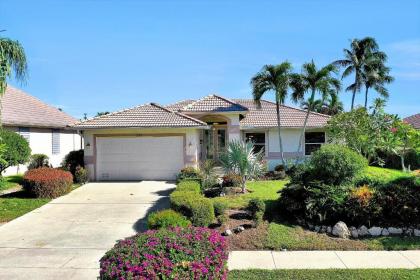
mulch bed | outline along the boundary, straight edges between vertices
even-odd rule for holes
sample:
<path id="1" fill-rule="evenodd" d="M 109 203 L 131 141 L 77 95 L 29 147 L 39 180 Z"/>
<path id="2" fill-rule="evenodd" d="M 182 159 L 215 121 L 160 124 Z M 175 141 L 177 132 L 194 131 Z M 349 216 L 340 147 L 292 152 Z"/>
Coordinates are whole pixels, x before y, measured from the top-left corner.
<path id="1" fill-rule="evenodd" d="M 263 248 L 267 236 L 268 230 L 268 222 L 265 221 L 255 229 L 254 223 L 249 215 L 246 211 L 242 210 L 228 210 L 227 213 L 230 219 L 222 226 L 218 225 L 214 228 L 222 233 L 228 229 L 232 230 L 242 225 L 245 229 L 245 231 L 233 234 L 227 237 L 229 244 L 229 250 L 257 250 Z"/>

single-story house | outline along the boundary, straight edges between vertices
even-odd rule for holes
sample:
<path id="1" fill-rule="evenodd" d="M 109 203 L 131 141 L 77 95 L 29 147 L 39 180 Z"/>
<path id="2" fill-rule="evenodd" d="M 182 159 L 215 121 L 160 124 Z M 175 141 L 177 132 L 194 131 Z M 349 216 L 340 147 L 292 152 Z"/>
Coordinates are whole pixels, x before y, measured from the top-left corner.
<path id="1" fill-rule="evenodd" d="M 413 126 L 414 128 L 419 130 L 420 128 L 420 113 L 417 113 L 417 114 L 404 118 L 403 121 Z"/>
<path id="2" fill-rule="evenodd" d="M 183 166 L 197 166 L 206 159 L 218 160 L 220 154 L 225 148 L 229 140 L 253 140 L 256 149 L 263 149 L 270 169 L 280 163 L 280 154 L 275 103 L 262 100 L 260 108 L 250 99 L 229 99 L 216 95 L 210 95 L 198 100 L 185 100 L 166 106 L 151 103 L 112 113 L 77 123 L 73 128 L 83 131 L 84 138 L 85 164 L 89 171 L 91 180 L 132 180 L 173 179 Z M 308 128 L 304 139 L 303 152 L 297 154 L 298 143 L 306 112 L 303 110 L 282 105 L 280 110 L 281 118 L 281 129 L 285 158 L 307 155 L 325 142 L 324 128 L 330 116 L 311 112 L 308 122 Z"/>
<path id="3" fill-rule="evenodd" d="M 5 93 L 1 99 L 1 115 L 3 128 L 14 131 L 22 136 L 28 141 L 33 154 L 44 154 L 48 156 L 50 164 L 54 167 L 59 167 L 65 155 L 71 151 L 83 148 L 82 138 L 75 129 L 69 129 L 69 125 L 79 121 L 78 120 L 56 108 L 47 104 L 17 88 L 8 86 Z M 3 175 L 10 175 L 25 172 L 28 168 L 24 165 L 7 168 Z"/>

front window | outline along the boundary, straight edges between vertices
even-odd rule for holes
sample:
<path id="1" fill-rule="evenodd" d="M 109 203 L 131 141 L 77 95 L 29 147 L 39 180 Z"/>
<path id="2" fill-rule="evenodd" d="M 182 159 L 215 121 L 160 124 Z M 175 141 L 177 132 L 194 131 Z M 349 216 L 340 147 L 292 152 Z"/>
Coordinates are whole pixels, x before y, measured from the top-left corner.
<path id="1" fill-rule="evenodd" d="M 261 133 L 247 133 L 245 134 L 246 142 L 252 142 L 254 145 L 254 151 L 256 152 L 260 152 L 261 150 L 264 154 L 265 148 L 265 133 L 263 132 Z"/>
<path id="2" fill-rule="evenodd" d="M 325 143 L 325 133 L 323 132 L 306 132 L 305 135 L 305 155 L 311 155 L 314 151 L 318 150 L 321 146 L 321 145 Z"/>

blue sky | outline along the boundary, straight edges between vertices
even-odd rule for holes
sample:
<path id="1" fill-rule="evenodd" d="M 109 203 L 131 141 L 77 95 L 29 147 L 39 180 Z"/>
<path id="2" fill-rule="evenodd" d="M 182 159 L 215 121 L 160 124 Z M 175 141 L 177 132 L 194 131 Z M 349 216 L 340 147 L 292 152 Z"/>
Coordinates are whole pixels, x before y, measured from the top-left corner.
<path id="1" fill-rule="evenodd" d="M 349 46 L 349 39 L 371 36 L 376 38 L 380 46 L 389 56 L 389 62 L 395 81 L 389 88 L 391 96 L 386 109 L 403 117 L 419 112 L 420 102 L 420 1 L 298 1 L 67 1 L 37 1 L 1 0 L 0 5 L 0 29 L 8 29 L 2 35 L 18 40 L 24 45 L 28 58 L 30 75 L 26 85 L 13 84 L 79 118 L 86 112 L 90 117 L 100 111 L 112 111 L 153 101 L 158 103 L 165 104 L 188 98 L 198 98 L 211 93 L 217 93 L 227 97 L 246 98 L 252 97 L 248 80 L 265 64 L 273 64 L 288 60 L 293 63 L 295 71 L 300 71 L 300 65 L 312 59 L 320 66 L 342 57 L 342 49 Z M 341 98 L 349 109 L 350 93 L 342 93 Z M 363 95 L 359 94 L 356 99 L 358 104 L 363 104 Z"/>

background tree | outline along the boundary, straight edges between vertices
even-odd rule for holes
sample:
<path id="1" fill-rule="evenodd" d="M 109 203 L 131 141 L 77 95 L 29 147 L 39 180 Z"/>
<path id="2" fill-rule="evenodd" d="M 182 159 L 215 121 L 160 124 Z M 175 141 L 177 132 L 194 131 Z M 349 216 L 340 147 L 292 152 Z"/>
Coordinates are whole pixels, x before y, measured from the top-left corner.
<path id="1" fill-rule="evenodd" d="M 310 93 L 310 97 L 307 99 L 308 104 L 315 105 L 315 98 L 317 93 L 321 95 L 322 99 L 325 99 L 332 90 L 340 90 L 341 85 L 340 81 L 332 76 L 332 74 L 336 73 L 337 69 L 334 65 L 330 64 L 320 69 L 317 68 L 313 60 L 309 63 L 303 64 L 301 74 L 292 74 L 292 79 L 291 86 L 293 91 L 292 98 L 295 102 L 304 99 L 306 93 Z M 302 147 L 303 138 L 305 134 L 308 119 L 312 108 L 308 106 L 301 134 L 299 139 L 297 153 L 299 154 Z"/>
<path id="2" fill-rule="evenodd" d="M 8 38 L 0 37 L 0 97 L 4 94 L 7 86 L 7 78 L 11 78 L 13 73 L 16 80 L 23 82 L 26 80 L 27 72 L 27 62 L 25 53 L 23 48 L 21 44 L 17 41 L 12 40 Z"/>
<path id="3" fill-rule="evenodd" d="M 350 49 L 344 49 L 344 59 L 333 62 L 334 64 L 346 68 L 342 74 L 342 79 L 349 76 L 350 74 L 354 73 L 354 82 L 346 88 L 346 91 L 352 91 L 352 97 L 351 110 L 355 109 L 354 108 L 355 96 L 358 91 L 359 93 L 364 83 L 363 76 L 363 71 L 367 61 L 375 59 L 381 60 L 381 56 L 385 53 L 378 51 L 378 45 L 375 39 L 370 37 L 366 37 L 362 39 L 353 39 L 350 45 Z"/>
<path id="4" fill-rule="evenodd" d="M 378 112 L 383 111 L 386 105 L 386 100 L 382 98 L 375 98 L 371 107 L 372 111 L 372 115 L 376 115 L 377 113 Z"/>
<path id="5" fill-rule="evenodd" d="M 260 102 L 262 97 L 267 93 L 271 92 L 275 93 L 276 109 L 278 130 L 279 144 L 280 151 L 282 164 L 286 167 L 286 163 L 284 159 L 284 154 L 282 142 L 281 131 L 281 124 L 280 105 L 283 104 L 287 96 L 290 83 L 290 72 L 292 68 L 290 62 L 284 62 L 278 65 L 265 65 L 262 70 L 258 73 L 251 79 L 251 83 L 253 94 L 253 98 L 256 103 L 260 106 Z"/>
<path id="6" fill-rule="evenodd" d="M 338 94 L 339 93 L 333 90 L 330 93 L 326 100 L 327 101 L 324 101 L 319 112 L 325 114 L 333 116 L 344 111 L 343 103 L 339 100 Z"/>
<path id="7" fill-rule="evenodd" d="M 0 129 L 0 145 L 5 145 L 5 149 L 2 156 L 3 160 L 4 161 L 0 161 L 0 175 L 8 167 L 26 163 L 30 157 L 31 151 L 28 141 L 20 135 L 14 132 L 4 129 Z"/>
<path id="8" fill-rule="evenodd" d="M 96 116 L 94 117 L 97 117 L 109 114 L 111 112 L 105 111 L 103 112 L 97 112 Z"/>
<path id="9" fill-rule="evenodd" d="M 320 112 L 322 108 L 323 104 L 323 100 L 319 99 L 312 100 L 308 99 L 309 100 L 302 101 L 300 106 L 302 109 L 316 112 Z"/>
<path id="10" fill-rule="evenodd" d="M 388 98 L 389 94 L 387 88 L 386 90 L 385 85 L 390 83 L 395 79 L 389 75 L 390 69 L 384 65 L 386 60 L 386 56 L 383 52 L 383 54 L 379 56 L 374 56 L 367 60 L 367 62 L 364 67 L 362 75 L 363 75 L 363 79 L 365 87 L 365 98 L 364 107 L 367 108 L 368 96 L 368 92 L 371 87 L 383 98 Z"/>

